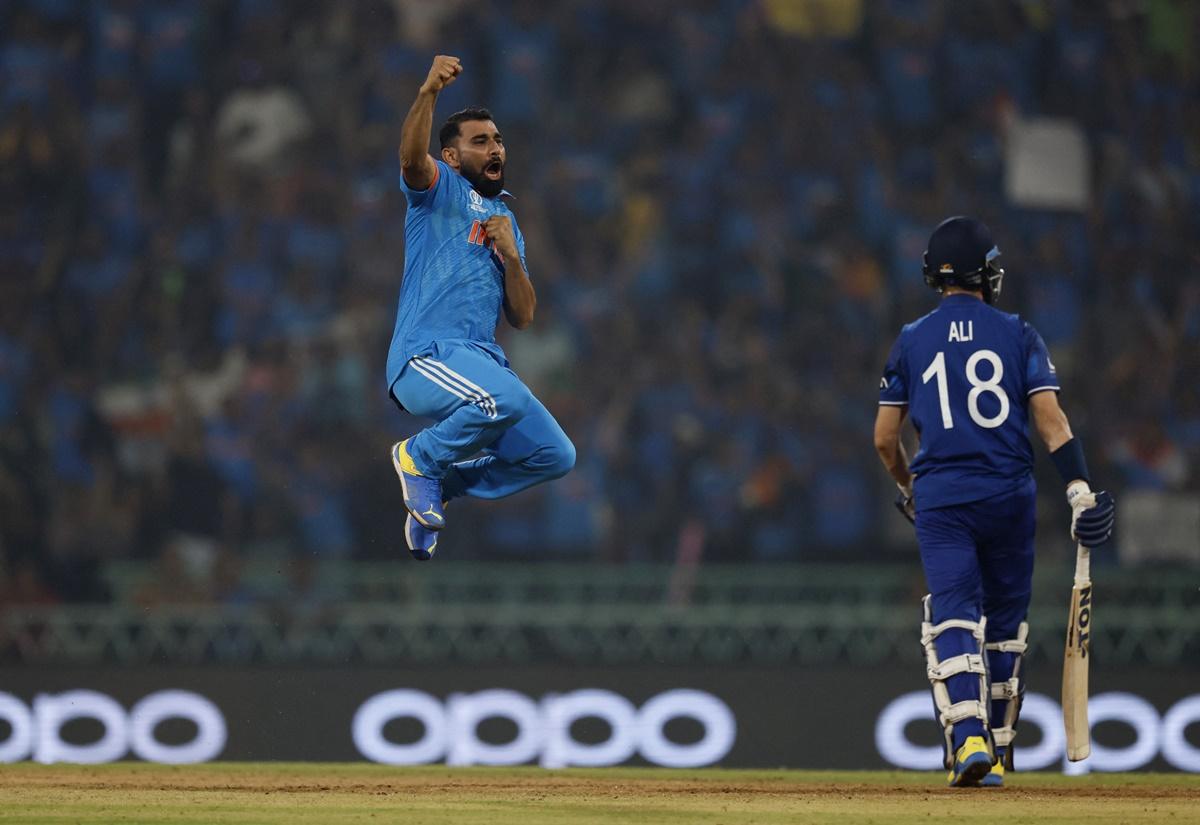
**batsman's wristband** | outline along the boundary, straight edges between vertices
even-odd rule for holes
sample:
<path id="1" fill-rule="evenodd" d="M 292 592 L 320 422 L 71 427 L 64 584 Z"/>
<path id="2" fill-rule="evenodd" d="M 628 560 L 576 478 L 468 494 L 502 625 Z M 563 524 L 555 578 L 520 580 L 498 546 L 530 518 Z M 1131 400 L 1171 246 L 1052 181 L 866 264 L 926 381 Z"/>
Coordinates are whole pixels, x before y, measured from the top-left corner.
<path id="1" fill-rule="evenodd" d="M 1068 484 L 1078 479 L 1090 481 L 1081 443 L 1079 438 L 1073 437 L 1059 448 L 1051 453 L 1050 456 L 1064 482 Z"/>

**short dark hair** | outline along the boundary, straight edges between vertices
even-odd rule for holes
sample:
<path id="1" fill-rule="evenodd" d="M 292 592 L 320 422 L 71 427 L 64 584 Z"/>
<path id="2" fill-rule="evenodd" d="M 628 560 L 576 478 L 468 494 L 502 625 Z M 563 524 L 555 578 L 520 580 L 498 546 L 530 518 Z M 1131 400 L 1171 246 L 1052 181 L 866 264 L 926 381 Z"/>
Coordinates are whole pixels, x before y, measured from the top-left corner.
<path id="1" fill-rule="evenodd" d="M 441 148 L 445 148 L 456 138 L 461 135 L 460 124 L 465 121 L 490 120 L 494 119 L 490 111 L 483 107 L 475 106 L 461 110 L 449 116 L 439 130 L 439 137 Z"/>

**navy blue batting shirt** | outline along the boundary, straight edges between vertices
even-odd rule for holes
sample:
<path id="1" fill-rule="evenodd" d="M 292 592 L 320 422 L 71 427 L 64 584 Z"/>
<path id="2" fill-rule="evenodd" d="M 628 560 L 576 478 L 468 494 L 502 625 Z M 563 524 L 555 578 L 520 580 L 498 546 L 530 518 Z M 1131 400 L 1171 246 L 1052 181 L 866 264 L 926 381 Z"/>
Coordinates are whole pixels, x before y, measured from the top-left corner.
<path id="1" fill-rule="evenodd" d="M 971 295 L 956 294 L 944 297 L 937 309 L 903 328 L 890 353 L 880 385 L 880 405 L 906 406 L 920 437 L 920 449 L 912 461 L 915 504 L 918 511 L 981 500 L 1015 490 L 1031 479 L 1034 456 L 1028 433 L 1028 397 L 1040 391 L 1059 391 L 1058 379 L 1040 334 L 1016 315 L 1003 313 Z"/>

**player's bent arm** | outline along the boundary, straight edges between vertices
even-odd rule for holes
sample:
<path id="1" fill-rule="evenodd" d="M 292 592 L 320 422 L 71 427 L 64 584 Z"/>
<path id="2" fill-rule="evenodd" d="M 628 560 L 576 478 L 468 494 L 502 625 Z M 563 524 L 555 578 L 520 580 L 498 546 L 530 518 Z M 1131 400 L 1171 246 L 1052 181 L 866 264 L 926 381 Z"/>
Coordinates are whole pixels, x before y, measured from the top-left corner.
<path id="1" fill-rule="evenodd" d="M 503 307 L 505 315 L 510 324 L 517 329 L 524 329 L 532 323 L 536 307 L 536 293 L 525 269 L 513 222 L 507 215 L 496 214 L 488 218 L 484 225 L 484 229 L 504 263 L 504 298 Z"/>
<path id="2" fill-rule="evenodd" d="M 900 437 L 902 424 L 907 414 L 907 407 L 896 405 L 881 405 L 878 408 L 874 431 L 874 441 L 876 450 L 882 463 L 899 486 L 907 491 L 911 488 L 912 476 L 908 467 L 908 458 Z"/>
<path id="3" fill-rule="evenodd" d="M 1029 407 L 1032 419 L 1039 436 L 1052 454 L 1073 438 L 1067 417 L 1059 405 L 1057 393 L 1046 389 L 1029 397 Z"/>
<path id="4" fill-rule="evenodd" d="M 506 318 L 512 326 L 519 330 L 525 329 L 532 324 L 537 304 L 536 293 L 518 254 L 505 258 L 505 296 L 503 306 Z"/>
<path id="5" fill-rule="evenodd" d="M 1093 492 L 1090 487 L 1089 474 L 1080 441 L 1072 435 L 1066 415 L 1060 408 L 1056 393 L 1044 390 L 1030 397 L 1030 411 L 1036 429 L 1050 451 L 1050 455 L 1066 487 L 1067 501 L 1072 510 L 1071 535 L 1084 547 L 1096 547 L 1108 540 L 1112 532 L 1115 520 L 1115 504 L 1111 495 L 1104 491 Z"/>
<path id="6" fill-rule="evenodd" d="M 434 109 L 439 92 L 462 72 L 462 67 L 457 57 L 438 55 L 434 60 L 427 76 L 402 125 L 399 154 L 402 174 L 407 185 L 416 190 L 425 190 L 434 182 L 437 170 L 435 162 L 429 154 L 429 148 Z"/>

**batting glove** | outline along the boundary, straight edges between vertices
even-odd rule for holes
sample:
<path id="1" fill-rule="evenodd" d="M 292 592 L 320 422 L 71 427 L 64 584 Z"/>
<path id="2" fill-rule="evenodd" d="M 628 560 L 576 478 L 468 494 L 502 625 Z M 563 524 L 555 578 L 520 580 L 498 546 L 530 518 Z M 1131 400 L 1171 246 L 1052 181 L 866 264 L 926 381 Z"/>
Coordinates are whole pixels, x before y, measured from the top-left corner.
<path id="1" fill-rule="evenodd" d="M 1115 520 L 1115 503 L 1111 495 L 1105 491 L 1093 492 L 1085 481 L 1076 481 L 1067 488 L 1067 501 L 1072 510 L 1071 535 L 1078 543 L 1090 548 L 1104 544 L 1111 536 Z"/>

